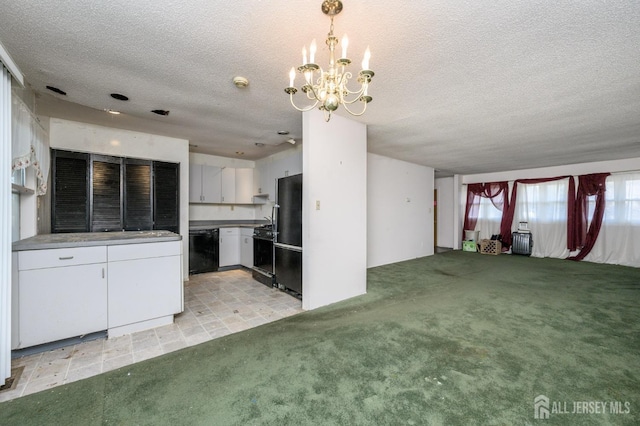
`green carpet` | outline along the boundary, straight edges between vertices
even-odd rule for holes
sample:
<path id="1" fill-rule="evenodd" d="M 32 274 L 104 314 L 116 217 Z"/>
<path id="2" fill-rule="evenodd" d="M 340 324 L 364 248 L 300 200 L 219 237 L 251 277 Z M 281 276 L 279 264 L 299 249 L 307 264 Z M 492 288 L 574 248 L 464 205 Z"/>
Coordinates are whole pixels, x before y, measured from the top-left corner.
<path id="1" fill-rule="evenodd" d="M 74 383 L 0 404 L 1 425 L 301 425 L 489 424 L 500 425 L 545 424 L 640 424 L 640 269 L 506 255 L 492 256 L 456 251 L 371 269 L 368 273 L 368 295 L 292 317 Z M 577 414 L 552 412 L 548 420 L 534 420 L 534 398 L 542 393 L 553 402 L 564 402 L 571 412 L 575 402 L 607 401 L 606 413 Z M 611 414 L 612 401 L 630 409 L 629 413 Z"/>

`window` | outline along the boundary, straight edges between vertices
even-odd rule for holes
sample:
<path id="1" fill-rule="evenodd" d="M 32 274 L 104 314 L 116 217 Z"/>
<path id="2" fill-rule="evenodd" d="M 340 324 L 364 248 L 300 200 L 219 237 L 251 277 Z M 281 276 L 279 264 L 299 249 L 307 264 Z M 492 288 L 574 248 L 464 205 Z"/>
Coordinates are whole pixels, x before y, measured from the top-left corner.
<path id="1" fill-rule="evenodd" d="M 520 184 L 518 190 L 518 200 L 516 212 L 516 223 L 520 221 L 543 223 L 556 223 L 560 222 L 566 225 L 567 219 L 567 209 L 568 179 L 554 181 L 537 184 Z"/>
<path id="2" fill-rule="evenodd" d="M 516 227 L 519 222 L 528 222 L 534 243 L 531 256 L 538 257 L 547 257 L 566 258 L 569 254 L 567 247 L 568 178 L 548 182 L 533 184 L 518 184 L 517 197 L 515 208 L 514 223 Z"/>
<path id="3" fill-rule="evenodd" d="M 628 175 L 615 175 L 608 177 L 606 184 L 605 200 L 606 200 L 603 223 L 630 224 L 640 225 L 640 176 Z M 590 206 L 595 203 L 595 200 L 590 200 Z"/>
<path id="4" fill-rule="evenodd" d="M 586 256 L 584 260 L 602 263 L 609 263 L 640 267 L 640 172 L 617 174 L 608 176 L 606 181 L 605 204 L 605 210 L 601 230 L 591 252 Z M 595 197 L 590 197 L 589 204 L 590 217 L 595 204 Z"/>
<path id="5" fill-rule="evenodd" d="M 499 234 L 502 217 L 502 211 L 495 207 L 490 198 L 480 197 L 478 215 L 476 226 L 476 229 L 480 231 L 479 239 L 489 239 L 492 235 Z"/>

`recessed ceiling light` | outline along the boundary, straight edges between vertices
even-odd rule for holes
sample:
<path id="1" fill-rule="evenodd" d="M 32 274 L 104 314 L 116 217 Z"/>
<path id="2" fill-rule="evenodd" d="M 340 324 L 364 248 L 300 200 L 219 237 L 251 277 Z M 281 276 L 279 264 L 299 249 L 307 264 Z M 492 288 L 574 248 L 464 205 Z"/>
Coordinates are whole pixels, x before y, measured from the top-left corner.
<path id="1" fill-rule="evenodd" d="M 257 142 L 256 141 L 255 146 L 259 147 L 263 147 L 266 145 L 263 143 Z"/>
<path id="2" fill-rule="evenodd" d="M 48 85 L 45 87 L 49 90 L 61 95 L 66 96 L 67 94 L 66 92 L 58 88 L 53 86 Z"/>
<path id="3" fill-rule="evenodd" d="M 130 99 L 126 96 L 118 93 L 113 93 L 109 95 L 115 99 L 123 101 L 127 101 Z"/>
<path id="4" fill-rule="evenodd" d="M 109 113 L 114 115 L 118 115 L 121 114 L 119 111 L 108 109 L 104 110 Z"/>
<path id="5" fill-rule="evenodd" d="M 279 135 L 287 135 L 291 132 L 285 130 L 281 130 L 276 133 Z"/>
<path id="6" fill-rule="evenodd" d="M 236 154 L 239 155 L 244 155 L 245 153 L 241 151 L 236 151 Z"/>
<path id="7" fill-rule="evenodd" d="M 159 109 L 155 109 L 150 111 L 152 112 L 152 113 L 163 116 L 168 116 L 170 112 L 171 111 Z"/>

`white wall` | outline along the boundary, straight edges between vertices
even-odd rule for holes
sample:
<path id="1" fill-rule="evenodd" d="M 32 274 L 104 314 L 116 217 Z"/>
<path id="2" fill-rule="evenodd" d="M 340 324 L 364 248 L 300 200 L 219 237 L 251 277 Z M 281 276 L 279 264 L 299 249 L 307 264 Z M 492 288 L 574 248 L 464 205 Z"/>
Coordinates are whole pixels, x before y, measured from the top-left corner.
<path id="1" fill-rule="evenodd" d="M 434 254 L 433 209 L 434 169 L 369 153 L 367 157 L 367 267 L 373 267 Z"/>
<path id="2" fill-rule="evenodd" d="M 367 233 L 367 151 L 366 126 L 334 114 L 329 123 L 325 122 L 321 111 L 313 110 L 303 114 L 303 309 L 312 309 L 366 293 Z M 320 209 L 316 210 L 316 202 L 320 202 Z"/>
<path id="3" fill-rule="evenodd" d="M 252 220 L 256 218 L 256 206 L 252 205 L 229 205 L 207 204 L 189 204 L 189 220 Z M 255 162 L 250 160 L 236 159 L 211 155 L 195 153 L 189 153 L 189 160 L 190 164 L 197 164 L 221 167 L 242 168 L 255 168 Z M 262 215 L 258 217 L 262 219 Z"/>
<path id="4" fill-rule="evenodd" d="M 455 227 L 454 216 L 454 212 L 459 207 L 454 196 L 454 178 L 452 177 L 435 179 L 435 187 L 437 190 L 437 239 L 436 243 L 438 247 L 454 248 L 454 231 Z"/>
<path id="5" fill-rule="evenodd" d="M 134 158 L 180 163 L 180 230 L 183 240 L 183 278 L 188 279 L 188 235 L 189 205 L 188 201 L 189 185 L 189 156 L 187 140 L 105 127 L 101 126 L 52 118 L 50 122 L 50 144 L 52 148 Z"/>

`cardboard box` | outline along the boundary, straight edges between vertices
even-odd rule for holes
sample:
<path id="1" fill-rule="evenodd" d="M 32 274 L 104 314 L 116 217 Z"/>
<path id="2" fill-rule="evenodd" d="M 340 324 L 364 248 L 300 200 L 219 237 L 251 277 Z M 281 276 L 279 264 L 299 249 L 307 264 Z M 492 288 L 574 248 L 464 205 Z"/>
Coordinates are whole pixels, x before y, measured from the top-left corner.
<path id="1" fill-rule="evenodd" d="M 466 240 L 468 241 L 463 241 L 463 251 L 474 252 L 478 251 L 477 250 L 477 244 L 475 241 L 471 240 Z"/>

